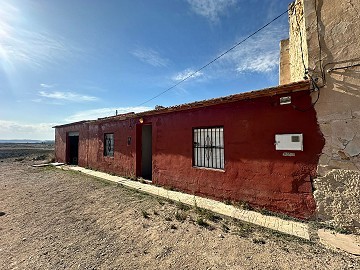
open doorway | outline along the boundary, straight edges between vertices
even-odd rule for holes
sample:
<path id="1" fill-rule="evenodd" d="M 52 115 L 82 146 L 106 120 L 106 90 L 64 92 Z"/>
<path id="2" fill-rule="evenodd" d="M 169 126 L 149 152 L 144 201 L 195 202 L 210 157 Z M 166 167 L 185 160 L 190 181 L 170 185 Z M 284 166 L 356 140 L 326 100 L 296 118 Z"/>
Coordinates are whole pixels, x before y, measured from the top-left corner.
<path id="1" fill-rule="evenodd" d="M 147 180 L 152 180 L 152 125 L 143 125 L 141 135 L 142 133 L 141 146 L 141 177 Z"/>
<path id="2" fill-rule="evenodd" d="M 78 157 L 79 139 L 79 132 L 69 132 L 68 135 L 68 148 L 67 150 L 68 154 L 68 158 L 67 163 L 73 165 L 78 165 Z"/>

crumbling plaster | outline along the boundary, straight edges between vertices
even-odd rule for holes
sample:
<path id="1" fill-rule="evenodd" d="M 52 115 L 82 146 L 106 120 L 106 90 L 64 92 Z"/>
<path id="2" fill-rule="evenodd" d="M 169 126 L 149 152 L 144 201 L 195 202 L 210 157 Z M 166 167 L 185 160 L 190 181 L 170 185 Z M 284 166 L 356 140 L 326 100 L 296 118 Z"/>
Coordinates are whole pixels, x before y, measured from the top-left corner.
<path id="1" fill-rule="evenodd" d="M 297 0 L 289 9 L 290 37 L 289 51 L 291 64 L 290 66 L 291 80 L 296 81 L 302 79 L 304 69 L 301 65 L 302 58 L 299 52 L 303 51 L 306 66 L 310 75 L 315 79 L 320 87 L 320 95 L 317 101 L 318 92 L 312 93 L 315 108 L 319 125 L 325 139 L 325 144 L 320 157 L 317 172 L 318 176 L 314 181 L 314 195 L 317 206 L 317 216 L 321 219 L 331 222 L 336 226 L 343 227 L 356 232 L 360 231 L 359 187 L 360 153 L 360 66 L 356 66 L 340 69 L 342 67 L 360 64 L 360 11 L 360 0 L 335 1 L 317 0 Z M 305 39 L 300 42 L 300 35 Z"/>
<path id="2" fill-rule="evenodd" d="M 290 29 L 289 33 L 289 48 L 290 70 L 290 81 L 292 82 L 304 80 L 305 74 L 305 68 L 308 61 L 308 52 L 306 44 L 306 34 L 305 23 L 302 4 L 300 2 L 296 2 L 289 5 L 289 25 Z"/>
<path id="3" fill-rule="evenodd" d="M 355 232 L 360 233 L 359 212 L 360 214 L 360 173 L 352 170 L 333 170 L 323 177 L 319 177 L 318 181 L 315 182 L 315 189 L 314 196 L 317 200 L 318 217 L 324 220 L 330 221 L 335 227 L 341 225 L 341 227 Z M 354 198 L 351 200 L 348 198 Z"/>

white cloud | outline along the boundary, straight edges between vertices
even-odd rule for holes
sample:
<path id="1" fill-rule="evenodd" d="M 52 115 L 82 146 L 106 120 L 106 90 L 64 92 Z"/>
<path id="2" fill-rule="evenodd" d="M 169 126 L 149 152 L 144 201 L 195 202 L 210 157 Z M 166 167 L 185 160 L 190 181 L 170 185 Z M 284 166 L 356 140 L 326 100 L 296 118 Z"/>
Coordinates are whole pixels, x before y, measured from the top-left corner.
<path id="1" fill-rule="evenodd" d="M 244 59 L 243 63 L 237 65 L 237 66 L 236 70 L 240 72 L 250 71 L 263 73 L 261 72 L 269 72 L 278 67 L 278 53 L 274 52 L 268 52 L 255 57 L 249 56 L 247 57 L 249 58 Z"/>
<path id="2" fill-rule="evenodd" d="M 42 83 L 39 85 L 43 88 L 52 88 L 55 86 L 53 85 L 48 84 Z"/>
<path id="3" fill-rule="evenodd" d="M 65 119 L 67 122 L 73 122 L 85 120 L 93 120 L 98 118 L 110 116 L 114 116 L 117 109 L 118 113 L 118 114 L 122 114 L 131 112 L 135 112 L 136 113 L 151 110 L 154 108 L 143 106 L 139 106 L 137 107 L 123 107 L 115 108 L 117 107 L 109 108 L 104 108 L 88 110 L 78 112 L 70 116 Z"/>
<path id="4" fill-rule="evenodd" d="M 156 51 L 152 49 L 149 49 L 139 48 L 131 52 L 131 54 L 138 58 L 138 59 L 155 67 L 164 67 L 168 65 L 169 60 L 165 58 L 164 58 Z"/>
<path id="5" fill-rule="evenodd" d="M 181 81 L 188 77 L 191 75 L 192 76 L 190 78 L 195 78 L 203 76 L 203 73 L 201 72 L 200 71 L 193 75 L 192 75 L 191 74 L 195 72 L 195 71 L 191 69 L 187 69 L 174 75 L 172 78 L 173 81 Z"/>
<path id="6" fill-rule="evenodd" d="M 231 66 L 235 66 L 235 70 L 239 72 L 239 73 L 250 72 L 266 73 L 274 71 L 278 67 L 279 61 L 279 41 L 287 37 L 287 31 L 285 27 L 271 26 L 249 39 L 229 53 L 224 56 L 219 62 L 219 66 L 226 64 L 230 64 Z"/>
<path id="7" fill-rule="evenodd" d="M 60 100 L 64 100 L 68 101 L 79 102 L 94 101 L 98 100 L 98 98 L 93 96 L 83 95 L 77 93 L 69 92 L 54 91 L 50 92 L 43 91 L 39 91 L 39 96 L 46 98 Z"/>
<path id="8" fill-rule="evenodd" d="M 237 0 L 187 0 L 191 7 L 192 11 L 199 15 L 203 16 L 210 20 L 212 22 L 218 22 L 220 16 L 225 14 L 225 13 L 237 3 Z"/>
<path id="9" fill-rule="evenodd" d="M 17 65 L 21 65 L 25 64 L 31 67 L 40 67 L 46 64 L 52 64 L 63 59 L 70 59 L 74 55 L 73 51 L 79 52 L 80 50 L 76 49 L 61 37 L 49 34 L 47 31 L 39 26 L 33 24 L 29 18 L 16 7 L 9 2 L 1 1 L 0 4 L 0 59 L 2 63 L 2 68 L 7 72 L 13 71 Z M 35 28 L 39 30 L 34 31 Z"/>
<path id="10" fill-rule="evenodd" d="M 0 120 L 0 139 L 26 139 L 49 140 L 54 140 L 54 130 L 52 127 L 56 125 L 56 123 L 21 123 L 13 121 Z"/>

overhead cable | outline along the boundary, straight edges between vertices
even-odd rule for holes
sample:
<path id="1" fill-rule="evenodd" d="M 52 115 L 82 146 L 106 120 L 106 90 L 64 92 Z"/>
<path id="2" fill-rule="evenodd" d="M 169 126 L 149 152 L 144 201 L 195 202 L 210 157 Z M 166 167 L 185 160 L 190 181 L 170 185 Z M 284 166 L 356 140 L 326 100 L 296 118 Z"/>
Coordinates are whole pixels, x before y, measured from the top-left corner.
<path id="1" fill-rule="evenodd" d="M 262 30 L 281 17 L 286 13 L 288 13 L 288 8 L 287 10 L 283 12 L 279 15 L 270 21 L 242 40 L 234 45 L 230 48 L 206 64 L 196 70 L 188 75 L 184 78 L 172 86 L 161 92 L 149 99 L 137 105 L 139 106 L 143 105 L 155 99 L 174 88 L 185 81 L 192 77 L 199 72 L 215 62 L 231 51 Z"/>

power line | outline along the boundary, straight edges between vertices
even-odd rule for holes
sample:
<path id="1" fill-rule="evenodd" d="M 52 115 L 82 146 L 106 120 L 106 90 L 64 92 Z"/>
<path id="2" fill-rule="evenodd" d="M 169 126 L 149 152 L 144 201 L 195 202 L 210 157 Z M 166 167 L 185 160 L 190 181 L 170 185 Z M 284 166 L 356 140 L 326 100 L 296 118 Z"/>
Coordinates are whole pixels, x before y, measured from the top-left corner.
<path id="1" fill-rule="evenodd" d="M 138 105 L 139 106 L 143 105 L 153 100 L 167 92 L 179 85 L 210 65 L 231 51 L 262 30 L 281 17 L 286 13 L 288 13 L 288 9 L 270 21 L 254 32 L 239 42 L 234 45 L 229 49 L 222 53 L 218 56 L 206 64 L 190 74 L 172 86 L 161 92 L 153 97 Z"/>

